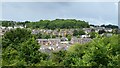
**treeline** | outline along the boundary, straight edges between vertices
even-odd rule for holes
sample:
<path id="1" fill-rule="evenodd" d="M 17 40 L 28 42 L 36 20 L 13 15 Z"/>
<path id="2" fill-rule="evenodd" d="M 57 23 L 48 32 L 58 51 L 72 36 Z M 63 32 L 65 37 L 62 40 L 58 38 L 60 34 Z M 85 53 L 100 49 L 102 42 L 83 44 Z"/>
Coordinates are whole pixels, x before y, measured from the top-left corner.
<path id="1" fill-rule="evenodd" d="M 65 19 L 67 20 L 63 19 L 58 19 L 54 20 L 42 20 L 35 22 L 26 21 L 24 22 L 20 22 L 8 21 L 4 21 L 2 22 L 2 26 L 7 26 L 5 27 L 17 25 L 21 25 L 25 26 L 25 24 L 27 28 L 33 28 L 33 29 L 37 28 L 50 29 L 54 29 L 58 28 L 63 29 L 64 28 L 68 29 L 73 28 L 84 28 L 88 27 L 89 29 L 89 25 L 88 22 L 83 21 L 79 20 L 71 19 Z"/>
<path id="2" fill-rule="evenodd" d="M 55 20 L 51 20 L 53 21 L 47 20 L 41 20 L 37 22 L 31 22 L 27 24 L 27 27 L 32 28 L 40 28 L 47 29 L 45 28 L 50 29 L 54 29 L 58 28 L 63 29 L 64 28 L 68 29 L 73 28 L 85 28 L 89 27 L 89 26 L 88 22 L 82 21 L 81 20 L 69 19 L 63 20 L 65 19 L 57 19 Z"/>
<path id="3" fill-rule="evenodd" d="M 118 26 L 109 24 L 107 25 L 103 25 L 105 24 L 98 26 L 90 24 L 92 25 L 89 26 L 98 27 L 103 27 L 107 28 L 118 29 Z"/>
<path id="4" fill-rule="evenodd" d="M 19 28 L 15 30 L 10 30 L 10 31 L 5 33 L 2 39 L 2 66 L 97 66 L 101 68 L 107 66 L 112 66 L 116 68 L 116 66 L 119 67 L 120 65 L 120 41 L 119 43 L 120 38 L 119 37 L 120 35 L 114 35 L 111 37 L 100 37 L 98 34 L 97 36 L 94 40 L 89 43 L 83 44 L 75 44 L 70 47 L 67 51 L 63 50 L 58 52 L 53 52 L 49 54 L 45 53 L 40 53 L 42 52 L 38 51 L 40 47 L 40 46 L 37 42 L 33 35 L 28 30 L 24 29 L 19 29 Z"/>
<path id="5" fill-rule="evenodd" d="M 25 26 L 25 25 L 27 21 L 26 22 L 22 22 L 10 21 L 1 21 L 2 26 L 5 27 L 12 27 L 22 25 L 20 26 Z"/>
<path id="6" fill-rule="evenodd" d="M 90 24 L 89 26 L 89 23 L 88 22 L 74 19 L 56 19 L 54 20 L 42 20 L 34 22 L 28 21 L 23 22 L 9 21 L 2 21 L 2 26 L 9 27 L 9 26 L 13 27 L 18 25 L 22 25 L 24 27 L 36 29 L 36 28 L 49 29 L 55 29 L 57 28 L 60 29 L 58 28 L 62 29 L 67 28 L 65 29 L 76 28 L 89 28 L 91 26 L 95 27 L 99 27 L 98 26 Z M 100 27 L 110 28 L 114 29 L 118 28 L 118 26 L 109 24 L 110 25 L 100 25 Z"/>
<path id="7" fill-rule="evenodd" d="M 101 25 L 101 27 L 110 28 L 115 29 L 113 28 L 118 28 L 118 26 L 109 24 L 110 25 Z"/>

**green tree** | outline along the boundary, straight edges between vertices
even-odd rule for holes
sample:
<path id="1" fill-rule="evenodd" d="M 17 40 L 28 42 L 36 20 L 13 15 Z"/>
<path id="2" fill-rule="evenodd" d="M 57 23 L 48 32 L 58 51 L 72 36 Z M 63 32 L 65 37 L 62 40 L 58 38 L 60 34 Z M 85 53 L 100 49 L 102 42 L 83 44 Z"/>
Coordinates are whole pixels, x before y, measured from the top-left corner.
<path id="1" fill-rule="evenodd" d="M 51 36 L 47 34 L 43 34 L 42 37 L 42 39 L 47 39 L 51 38 Z"/>
<path id="2" fill-rule="evenodd" d="M 19 66 L 34 65 L 41 62 L 43 60 L 45 60 L 46 61 L 48 57 L 48 55 L 40 52 L 39 50 L 40 46 L 37 42 L 35 38 L 34 39 L 34 35 L 33 37 L 30 32 L 25 29 L 15 29 L 17 30 L 12 30 L 4 34 L 6 35 L 3 36 L 3 40 L 2 42 L 4 41 L 4 43 L 2 43 L 4 46 L 2 49 L 3 53 L 2 51 L 2 58 L 3 56 L 2 61 L 2 65 L 5 66 Z M 9 40 L 10 41 L 7 41 L 5 40 Z M 5 41 L 7 42 L 5 44 Z"/>
<path id="3" fill-rule="evenodd" d="M 69 42 L 71 39 L 71 35 L 67 35 L 67 38 Z"/>
<path id="4" fill-rule="evenodd" d="M 90 38 L 95 38 L 97 33 L 95 32 L 91 32 L 90 34 Z"/>
<path id="5" fill-rule="evenodd" d="M 66 66 L 97 66 L 101 67 L 110 66 L 120 66 L 120 45 L 119 45 L 120 43 L 118 43 L 119 37 L 118 39 L 118 35 L 114 35 L 111 37 L 100 37 L 96 38 L 92 41 L 83 45 L 77 44 L 72 45 L 68 50 L 66 54 L 65 59 L 62 59 L 65 61 L 61 62 L 61 63 Z"/>
<path id="6" fill-rule="evenodd" d="M 73 36 L 84 35 L 86 33 L 81 29 L 77 30 L 74 30 L 73 32 Z"/>
<path id="7" fill-rule="evenodd" d="M 42 38 L 42 34 L 40 33 L 39 32 L 36 36 L 37 40 L 38 39 Z"/>
<path id="8" fill-rule="evenodd" d="M 37 42 L 34 37 L 29 39 L 28 40 L 28 41 L 22 43 L 20 48 L 19 55 L 20 53 L 20 58 L 23 58 L 27 64 L 27 65 L 31 65 L 41 62 L 41 61 L 46 59 L 47 57 L 47 55 L 40 52 L 39 50 L 40 46 Z"/>
<path id="9" fill-rule="evenodd" d="M 13 44 L 15 48 L 18 47 L 14 45 L 16 45 L 23 42 L 27 40 L 32 36 L 30 31 L 29 31 L 25 29 L 16 28 L 18 29 L 7 31 L 9 32 L 6 32 L 2 38 L 2 47 L 5 48 L 11 44 Z"/>
<path id="10" fill-rule="evenodd" d="M 66 55 L 66 51 L 62 50 L 58 52 L 53 52 L 51 57 L 50 60 L 51 58 L 53 62 L 57 64 L 55 65 L 61 66 L 63 61 L 64 61 Z"/>
<path id="11" fill-rule="evenodd" d="M 99 30 L 98 33 L 98 34 L 102 34 L 106 32 L 105 31 L 103 28 L 103 30 Z"/>

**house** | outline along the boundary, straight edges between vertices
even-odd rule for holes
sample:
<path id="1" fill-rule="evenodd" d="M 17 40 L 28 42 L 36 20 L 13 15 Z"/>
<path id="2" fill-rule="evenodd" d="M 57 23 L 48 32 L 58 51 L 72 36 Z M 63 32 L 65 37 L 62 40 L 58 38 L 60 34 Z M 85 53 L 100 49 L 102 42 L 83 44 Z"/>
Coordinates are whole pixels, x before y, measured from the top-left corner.
<path id="1" fill-rule="evenodd" d="M 12 27 L 6 27 L 10 30 L 14 28 Z"/>
<path id="2" fill-rule="evenodd" d="M 49 44 L 52 45 L 59 45 L 60 43 L 60 39 L 48 39 Z"/>
<path id="3" fill-rule="evenodd" d="M 105 27 L 94 27 L 96 33 L 97 31 L 97 33 L 101 30 L 105 30 Z"/>
<path id="4" fill-rule="evenodd" d="M 38 43 L 41 45 L 49 45 L 47 46 L 52 45 L 58 46 L 60 43 L 60 39 L 37 39 Z"/>
<path id="5" fill-rule="evenodd" d="M 87 34 L 89 34 L 92 30 L 92 28 L 83 28 L 84 32 Z"/>
<path id="6" fill-rule="evenodd" d="M 61 41 L 67 41 L 69 40 L 65 37 L 63 37 L 62 36 Z"/>
<path id="7" fill-rule="evenodd" d="M 81 38 L 89 38 L 91 36 L 89 35 L 81 35 Z"/>
<path id="8" fill-rule="evenodd" d="M 22 28 L 25 28 L 23 26 L 14 26 L 14 29 L 16 29 L 16 28 L 21 28 L 22 29 Z M 26 27 L 26 26 L 25 26 Z"/>
<path id="9" fill-rule="evenodd" d="M 38 43 L 41 45 L 48 45 L 48 40 L 46 39 L 37 39 Z"/>
<path id="10" fill-rule="evenodd" d="M 105 31 L 107 32 L 111 32 L 114 31 L 110 28 L 106 28 Z"/>
<path id="11" fill-rule="evenodd" d="M 47 29 L 46 34 L 51 34 L 52 32 L 52 30 L 48 30 Z"/>
<path id="12" fill-rule="evenodd" d="M 66 37 L 62 37 L 61 40 L 61 44 L 69 44 L 69 42 L 67 38 Z"/>
<path id="13" fill-rule="evenodd" d="M 93 39 L 89 38 L 72 38 L 71 40 L 71 44 L 79 43 L 82 44 L 89 42 Z"/>
<path id="14" fill-rule="evenodd" d="M 59 33 L 55 30 L 51 33 L 54 35 L 59 35 Z"/>
<path id="15" fill-rule="evenodd" d="M 34 30 L 36 29 L 32 30 L 31 34 L 32 33 L 33 34 L 37 34 L 41 32 L 38 30 Z"/>
<path id="16" fill-rule="evenodd" d="M 4 33 L 10 30 L 6 27 L 2 27 L 0 28 L 2 32 L 1 31 L 1 35 L 4 35 Z"/>
<path id="17" fill-rule="evenodd" d="M 2 26 L 2 27 L 0 28 L 5 29 L 7 28 Z"/>

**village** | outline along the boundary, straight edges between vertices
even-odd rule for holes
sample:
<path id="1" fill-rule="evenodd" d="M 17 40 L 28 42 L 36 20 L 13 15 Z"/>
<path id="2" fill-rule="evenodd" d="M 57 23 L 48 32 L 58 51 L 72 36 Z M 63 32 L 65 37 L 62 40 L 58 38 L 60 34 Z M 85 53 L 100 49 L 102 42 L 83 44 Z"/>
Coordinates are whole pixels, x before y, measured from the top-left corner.
<path id="1" fill-rule="evenodd" d="M 34 35 L 36 35 L 40 33 L 43 35 L 45 34 L 50 35 L 50 38 L 45 39 L 47 38 L 42 39 L 44 38 L 38 38 L 36 39 L 41 46 L 39 50 L 39 51 L 43 52 L 47 52 L 48 53 L 54 51 L 66 50 L 71 46 L 78 43 L 79 44 L 84 44 L 89 42 L 93 40 L 95 38 L 91 38 L 91 37 L 90 33 L 92 32 L 99 33 L 101 31 L 105 31 L 102 33 L 98 35 L 102 36 L 104 35 L 108 36 L 112 36 L 113 29 L 111 28 L 100 27 L 96 27 L 90 26 L 90 28 L 74 29 L 57 29 L 53 30 L 49 29 L 32 29 L 21 26 L 15 26 L 14 28 L 12 27 L 0 27 L 0 36 L 4 35 L 5 32 L 10 30 L 13 29 L 19 28 L 23 29 L 23 28 L 31 30 L 31 33 Z M 83 30 L 85 34 L 74 36 L 74 31 L 77 30 Z M 69 34 L 70 38 L 70 39 L 67 37 Z M 103 33 L 108 32 L 105 34 Z M 54 36 L 56 37 L 51 37 Z"/>
<path id="2" fill-rule="evenodd" d="M 115 68 L 119 68 L 120 66 L 120 21 L 119 23 L 120 17 L 119 9 L 120 7 L 120 2 L 116 1 L 111 1 L 104 0 L 106 1 L 98 0 L 90 1 L 80 0 L 82 1 L 74 0 L 2 0 L 0 6 L 1 10 L 0 17 L 0 67 L 6 68 L 13 67 L 27 68 L 32 67 L 47 68 L 57 67 L 60 68 L 70 68 L 74 67 L 79 68 L 86 67 L 95 68 L 93 67 L 100 68 L 108 68 L 110 67 Z"/>

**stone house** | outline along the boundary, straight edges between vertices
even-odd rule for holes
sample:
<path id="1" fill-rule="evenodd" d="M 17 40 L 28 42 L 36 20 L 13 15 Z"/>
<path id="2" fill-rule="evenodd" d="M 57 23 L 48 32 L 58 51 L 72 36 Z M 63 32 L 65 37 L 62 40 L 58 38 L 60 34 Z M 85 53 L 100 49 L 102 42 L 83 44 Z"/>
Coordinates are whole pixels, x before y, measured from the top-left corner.
<path id="1" fill-rule="evenodd" d="M 93 39 L 89 38 L 72 38 L 71 40 L 71 44 L 79 43 L 82 44 L 89 42 Z"/>
<path id="2" fill-rule="evenodd" d="M 92 30 L 92 28 L 83 28 L 84 32 L 87 34 L 89 34 Z"/>
<path id="3" fill-rule="evenodd" d="M 56 45 L 56 46 L 60 44 L 60 39 L 37 39 L 38 43 L 42 45 L 49 45 L 47 46 L 52 45 Z"/>
<path id="4" fill-rule="evenodd" d="M 32 33 L 33 34 L 37 34 L 41 32 L 38 30 L 32 30 L 31 34 Z"/>

